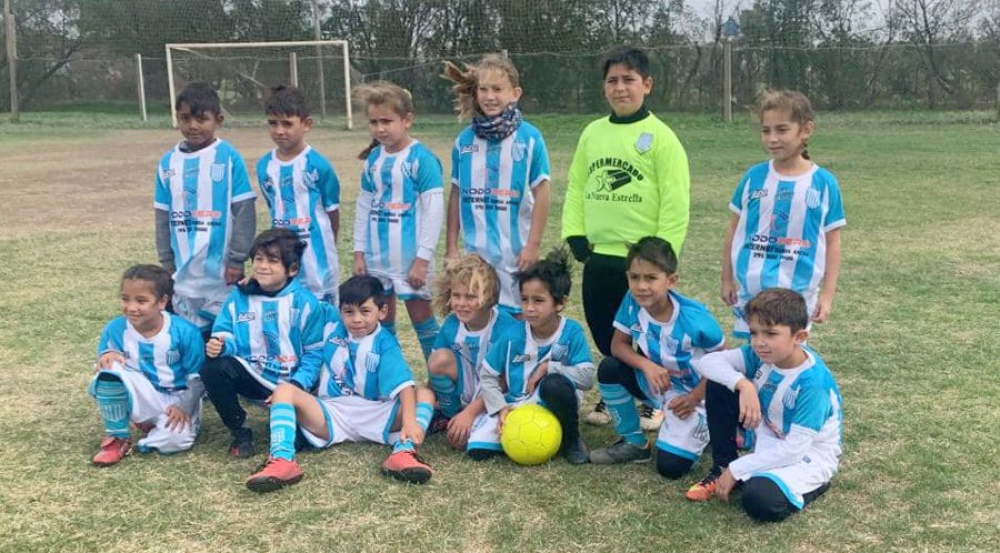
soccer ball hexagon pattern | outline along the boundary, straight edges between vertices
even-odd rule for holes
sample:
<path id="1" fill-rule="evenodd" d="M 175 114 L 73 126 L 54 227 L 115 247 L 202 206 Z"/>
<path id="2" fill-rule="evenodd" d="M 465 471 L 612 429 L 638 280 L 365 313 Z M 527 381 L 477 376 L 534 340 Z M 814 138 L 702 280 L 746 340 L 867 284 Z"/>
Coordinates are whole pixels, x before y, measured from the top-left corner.
<path id="1" fill-rule="evenodd" d="M 546 408 L 535 404 L 524 404 L 510 411 L 505 420 L 501 437 L 501 445 L 508 458 L 521 465 L 536 465 L 544 463 L 553 457 L 560 448 L 562 437 L 562 429 L 556 417 Z"/>

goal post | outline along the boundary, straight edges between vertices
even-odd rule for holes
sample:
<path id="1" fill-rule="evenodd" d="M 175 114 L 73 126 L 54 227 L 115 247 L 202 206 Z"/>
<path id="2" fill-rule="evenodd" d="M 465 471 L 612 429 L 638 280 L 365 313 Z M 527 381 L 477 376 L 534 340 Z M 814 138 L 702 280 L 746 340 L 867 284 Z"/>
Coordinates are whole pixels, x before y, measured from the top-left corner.
<path id="1" fill-rule="evenodd" d="M 348 130 L 353 128 L 353 117 L 351 103 L 351 72 L 348 45 L 345 40 L 208 43 L 172 43 L 165 46 L 172 126 L 177 127 L 175 99 L 185 82 L 206 81 L 217 87 L 223 107 L 229 113 L 255 113 L 262 118 L 263 101 L 272 87 L 279 84 L 295 84 L 305 91 L 315 114 L 343 113 Z M 343 61 L 340 71 L 325 69 L 325 62 L 339 57 Z"/>

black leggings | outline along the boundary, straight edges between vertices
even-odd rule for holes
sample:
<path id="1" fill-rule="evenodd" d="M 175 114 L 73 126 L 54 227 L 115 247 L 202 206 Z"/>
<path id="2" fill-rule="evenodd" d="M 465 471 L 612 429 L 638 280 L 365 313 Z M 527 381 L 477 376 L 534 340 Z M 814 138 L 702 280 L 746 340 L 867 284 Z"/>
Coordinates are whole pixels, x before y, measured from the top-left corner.
<path id="1" fill-rule="evenodd" d="M 739 394 L 730 390 L 721 384 L 709 381 L 706 390 L 706 406 L 714 471 L 721 471 L 738 458 L 737 431 L 742 429 L 739 423 Z M 753 477 L 740 485 L 741 504 L 746 513 L 757 522 L 778 522 L 801 510 L 791 503 L 774 481 L 763 477 Z M 829 487 L 829 482 L 804 495 L 804 507 L 824 493 Z"/>
<path id="2" fill-rule="evenodd" d="M 602 384 L 617 384 L 622 386 L 634 397 L 640 401 L 648 401 L 649 399 L 642 390 L 638 383 L 635 369 L 615 357 L 606 357 L 599 363 L 598 374 L 598 382 Z M 669 479 L 679 479 L 691 469 L 695 461 L 660 449 L 656 449 L 656 468 L 659 474 Z"/>
<path id="3" fill-rule="evenodd" d="M 263 400 L 271 395 L 271 391 L 259 383 L 235 357 L 227 356 L 207 360 L 200 372 L 208 396 L 214 405 L 224 425 L 233 432 L 242 427 L 246 419 L 246 413 L 239 403 L 238 396 L 242 396 L 255 400 Z"/>
<path id="4" fill-rule="evenodd" d="M 582 283 L 582 299 L 586 320 L 593 339 L 599 351 L 607 358 L 611 355 L 611 341 L 614 331 L 613 322 L 622 300 L 628 290 L 626 258 L 599 254 L 593 254 L 584 265 Z"/>

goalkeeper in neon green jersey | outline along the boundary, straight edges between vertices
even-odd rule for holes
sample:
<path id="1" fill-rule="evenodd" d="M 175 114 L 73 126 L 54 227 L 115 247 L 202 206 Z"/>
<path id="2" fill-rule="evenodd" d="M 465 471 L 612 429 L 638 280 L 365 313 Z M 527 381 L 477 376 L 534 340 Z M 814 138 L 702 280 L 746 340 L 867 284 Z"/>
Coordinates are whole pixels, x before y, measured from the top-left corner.
<path id="1" fill-rule="evenodd" d="M 645 236 L 655 235 L 669 242 L 676 253 L 680 253 L 686 235 L 689 219 L 689 168 L 685 150 L 671 129 L 647 108 L 645 101 L 653 86 L 647 53 L 634 47 L 622 47 L 611 52 L 603 63 L 604 93 L 613 113 L 589 124 L 581 136 L 569 170 L 568 185 L 562 217 L 562 234 L 577 260 L 583 263 L 582 297 L 586 319 L 595 343 L 603 356 L 609 356 L 615 314 L 628 288 L 626 273 L 627 246 Z M 586 421 L 598 424 L 607 423 L 608 417 L 602 403 L 588 416 Z M 657 427 L 656 420 L 643 421 L 643 426 Z"/>

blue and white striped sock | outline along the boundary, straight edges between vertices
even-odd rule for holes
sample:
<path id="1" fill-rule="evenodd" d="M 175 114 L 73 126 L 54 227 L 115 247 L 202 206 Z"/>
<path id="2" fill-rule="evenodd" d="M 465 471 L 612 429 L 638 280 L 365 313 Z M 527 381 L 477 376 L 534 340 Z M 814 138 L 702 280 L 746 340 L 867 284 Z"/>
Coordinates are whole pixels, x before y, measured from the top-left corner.
<path id="1" fill-rule="evenodd" d="M 617 434 L 630 444 L 644 447 L 647 442 L 646 438 L 641 429 L 639 414 L 635 404 L 635 399 L 623 385 L 616 384 L 599 383 L 600 393 L 606 404 L 613 421 Z"/>
<path id="2" fill-rule="evenodd" d="M 416 334 L 425 359 L 428 360 L 433 348 L 434 343 L 439 332 L 440 328 L 436 319 L 433 317 L 421 322 L 414 323 L 413 327 Z"/>
<path id="3" fill-rule="evenodd" d="M 429 427 L 433 412 L 433 404 L 424 402 L 418 402 L 416 406 L 416 420 L 418 424 L 425 433 Z M 393 447 L 392 453 L 397 453 L 401 451 L 416 451 L 415 446 L 411 440 L 398 440 Z"/>
<path id="4" fill-rule="evenodd" d="M 123 383 L 117 379 L 106 379 L 98 378 L 95 387 L 95 395 L 105 426 L 105 433 L 112 437 L 126 439 L 130 437 L 129 423 L 130 407 L 128 399 L 128 393 Z"/>
<path id="5" fill-rule="evenodd" d="M 270 453 L 272 457 L 292 461 L 295 455 L 296 416 L 294 407 L 288 403 L 276 403 L 270 407 Z"/>
<path id="6" fill-rule="evenodd" d="M 444 416 L 451 418 L 455 416 L 459 411 L 461 404 L 460 394 L 456 382 L 449 377 L 444 375 L 428 374 L 429 385 L 434 392 L 438 402 L 438 407 Z"/>

